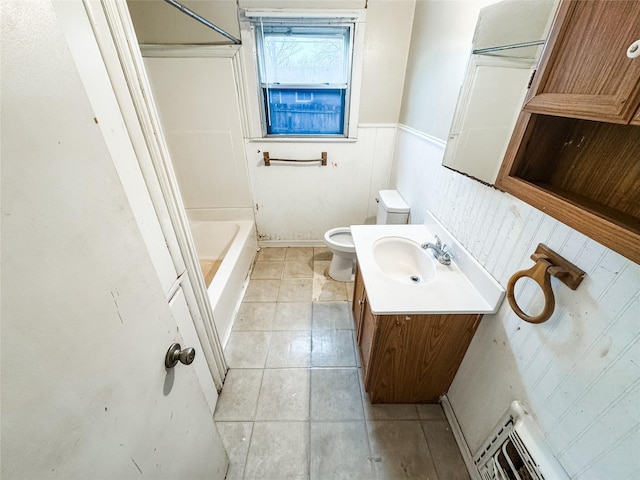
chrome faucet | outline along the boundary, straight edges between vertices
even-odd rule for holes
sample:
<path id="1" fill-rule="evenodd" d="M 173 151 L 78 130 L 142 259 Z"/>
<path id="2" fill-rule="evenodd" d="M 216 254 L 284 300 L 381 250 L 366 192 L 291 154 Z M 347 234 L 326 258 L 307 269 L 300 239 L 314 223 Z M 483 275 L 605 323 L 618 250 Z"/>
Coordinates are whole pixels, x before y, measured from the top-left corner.
<path id="1" fill-rule="evenodd" d="M 441 241 L 437 235 L 435 235 L 436 243 L 435 245 L 429 242 L 427 242 L 421 245 L 421 248 L 426 250 L 431 249 L 434 256 L 438 261 L 440 263 L 444 265 L 451 265 L 451 258 L 450 253 L 446 251 L 446 243 L 444 246 Z"/>

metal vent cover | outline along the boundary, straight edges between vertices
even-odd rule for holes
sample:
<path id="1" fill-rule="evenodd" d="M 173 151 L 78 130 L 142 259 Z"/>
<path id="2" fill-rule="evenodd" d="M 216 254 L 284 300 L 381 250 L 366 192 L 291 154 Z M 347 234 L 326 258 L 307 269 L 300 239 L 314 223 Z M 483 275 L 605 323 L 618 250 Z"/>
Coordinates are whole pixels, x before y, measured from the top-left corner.
<path id="1" fill-rule="evenodd" d="M 519 401 L 514 401 L 482 446 L 473 456 L 473 460 L 482 480 L 569 480 L 569 477 L 551 450 L 542 433 L 533 419 L 526 411 Z"/>

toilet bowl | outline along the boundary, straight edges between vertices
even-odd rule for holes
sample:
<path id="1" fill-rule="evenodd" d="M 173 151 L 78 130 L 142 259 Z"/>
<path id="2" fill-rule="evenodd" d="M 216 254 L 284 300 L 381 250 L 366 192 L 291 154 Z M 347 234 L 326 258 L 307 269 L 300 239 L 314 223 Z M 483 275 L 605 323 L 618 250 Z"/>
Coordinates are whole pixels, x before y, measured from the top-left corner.
<path id="1" fill-rule="evenodd" d="M 336 281 L 345 282 L 350 282 L 354 280 L 355 254 L 355 248 L 349 227 L 337 227 L 329 230 L 325 232 L 324 239 L 325 243 L 333 254 L 329 270 L 329 276 Z"/>
<path id="2" fill-rule="evenodd" d="M 350 282 L 354 281 L 355 273 L 355 265 L 356 259 L 355 248 L 349 227 L 339 227 L 328 230 L 324 236 L 324 241 L 328 248 L 332 251 L 333 255 L 329 270 L 329 275 L 332 279 L 343 282 Z M 407 223 L 410 209 L 397 190 L 380 190 L 376 199 L 378 206 L 376 221 L 377 224 L 402 224 Z"/>

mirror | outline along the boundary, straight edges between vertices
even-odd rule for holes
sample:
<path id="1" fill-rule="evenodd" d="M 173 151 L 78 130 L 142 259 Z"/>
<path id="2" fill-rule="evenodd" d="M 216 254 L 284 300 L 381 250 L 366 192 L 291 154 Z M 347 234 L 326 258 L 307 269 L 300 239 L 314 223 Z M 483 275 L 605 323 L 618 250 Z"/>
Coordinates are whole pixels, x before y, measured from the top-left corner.
<path id="1" fill-rule="evenodd" d="M 557 5 L 557 0 L 506 0 L 480 9 L 473 40 L 473 47 L 458 100 L 443 160 L 444 166 L 491 185 L 495 182 L 505 152 L 552 22 Z"/>

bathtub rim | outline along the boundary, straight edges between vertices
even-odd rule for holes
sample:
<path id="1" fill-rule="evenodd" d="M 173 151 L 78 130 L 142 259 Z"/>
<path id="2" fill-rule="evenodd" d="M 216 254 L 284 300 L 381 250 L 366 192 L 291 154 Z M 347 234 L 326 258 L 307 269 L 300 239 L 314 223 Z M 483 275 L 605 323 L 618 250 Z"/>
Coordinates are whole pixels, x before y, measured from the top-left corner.
<path id="1" fill-rule="evenodd" d="M 223 348 L 227 345 L 235 317 L 242 301 L 258 249 L 257 237 L 254 220 L 198 220 L 190 220 L 190 223 L 230 223 L 235 224 L 239 227 L 234 236 L 216 273 L 207 289 L 207 295 L 213 314 L 214 325 Z"/>

